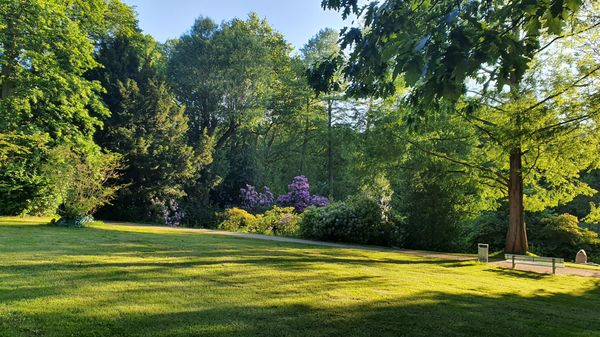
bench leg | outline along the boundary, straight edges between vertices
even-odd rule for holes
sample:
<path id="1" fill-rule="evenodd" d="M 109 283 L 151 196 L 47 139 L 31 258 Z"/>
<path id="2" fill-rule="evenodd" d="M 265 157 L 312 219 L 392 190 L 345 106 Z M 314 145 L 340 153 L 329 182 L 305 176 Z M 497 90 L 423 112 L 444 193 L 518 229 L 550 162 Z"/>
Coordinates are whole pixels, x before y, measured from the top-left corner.
<path id="1" fill-rule="evenodd" d="M 553 274 L 556 274 L 556 263 L 555 259 L 552 259 L 552 268 Z"/>
<path id="2" fill-rule="evenodd" d="M 513 254 L 512 259 L 512 269 L 515 269 L 515 258 Z"/>

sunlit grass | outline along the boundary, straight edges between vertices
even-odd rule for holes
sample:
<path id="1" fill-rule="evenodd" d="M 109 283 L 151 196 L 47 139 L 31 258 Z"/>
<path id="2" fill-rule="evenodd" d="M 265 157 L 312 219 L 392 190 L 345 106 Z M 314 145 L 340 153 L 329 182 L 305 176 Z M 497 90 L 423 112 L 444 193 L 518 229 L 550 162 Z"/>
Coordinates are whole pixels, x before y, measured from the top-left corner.
<path id="1" fill-rule="evenodd" d="M 597 336 L 600 330 L 600 289 L 596 279 L 528 274 L 470 262 L 442 261 L 395 253 L 321 247 L 216 236 L 157 228 L 140 228 L 98 224 L 86 229 L 69 229 L 39 225 L 47 219 L 0 218 L 0 336 L 394 336 L 462 336 L 472 334 L 490 336 Z"/>
<path id="2" fill-rule="evenodd" d="M 600 266 L 589 265 L 573 263 L 566 262 L 565 264 L 567 267 L 571 267 L 575 268 L 593 270 L 600 270 Z"/>

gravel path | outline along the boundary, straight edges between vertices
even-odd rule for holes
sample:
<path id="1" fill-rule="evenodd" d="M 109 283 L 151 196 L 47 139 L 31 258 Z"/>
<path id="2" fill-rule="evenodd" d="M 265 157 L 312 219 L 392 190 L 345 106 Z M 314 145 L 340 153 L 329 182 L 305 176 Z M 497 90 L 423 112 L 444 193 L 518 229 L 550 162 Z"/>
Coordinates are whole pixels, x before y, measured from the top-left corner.
<path id="1" fill-rule="evenodd" d="M 595 270 L 579 268 L 567 267 L 562 268 L 556 268 L 556 275 L 565 275 L 576 276 L 591 277 L 600 278 L 600 270 Z M 552 274 L 552 268 L 549 266 L 529 265 L 525 264 L 517 264 L 515 269 L 521 271 L 533 272 L 543 274 Z M 497 261 L 491 263 L 499 267 L 508 269 L 512 269 L 512 263 L 508 261 Z"/>
<path id="2" fill-rule="evenodd" d="M 174 228 L 162 226 L 153 226 L 122 222 L 104 222 L 111 225 L 152 229 L 159 228 L 163 230 L 187 232 L 195 232 L 209 234 L 270 241 L 293 243 L 340 248 L 360 249 L 374 251 L 402 253 L 421 257 L 457 261 L 467 261 L 476 260 L 476 256 L 413 250 L 388 248 L 375 246 L 370 246 L 351 244 L 336 243 L 302 239 L 255 234 L 232 232 L 216 230 L 189 228 Z M 563 268 L 557 268 L 556 275 L 567 275 L 600 278 L 600 270 L 594 270 L 568 267 Z M 551 267 L 521 264 L 517 264 L 515 269 L 520 271 L 533 272 L 543 274 L 552 274 Z M 512 269 L 511 263 L 507 261 L 497 261 L 489 263 L 501 268 Z"/>

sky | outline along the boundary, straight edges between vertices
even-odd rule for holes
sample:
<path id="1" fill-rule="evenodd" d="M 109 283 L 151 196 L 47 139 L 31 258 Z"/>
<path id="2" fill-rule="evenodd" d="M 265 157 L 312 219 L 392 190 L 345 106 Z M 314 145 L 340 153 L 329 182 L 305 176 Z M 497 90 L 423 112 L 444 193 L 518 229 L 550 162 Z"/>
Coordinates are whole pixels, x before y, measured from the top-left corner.
<path id="1" fill-rule="evenodd" d="M 128 4 L 134 6 L 138 14 L 139 24 L 144 33 L 151 35 L 162 43 L 169 38 L 176 38 L 188 31 L 197 17 L 202 16 L 210 17 L 217 22 L 226 21 L 236 17 L 245 19 L 249 13 L 255 11 L 261 18 L 266 18 L 272 27 L 284 35 L 287 41 L 293 45 L 296 49 L 300 49 L 308 40 L 322 29 L 328 27 L 336 29 L 340 29 L 349 24 L 342 21 L 340 13 L 332 11 L 324 11 L 320 5 L 322 0 L 123 0 Z"/>

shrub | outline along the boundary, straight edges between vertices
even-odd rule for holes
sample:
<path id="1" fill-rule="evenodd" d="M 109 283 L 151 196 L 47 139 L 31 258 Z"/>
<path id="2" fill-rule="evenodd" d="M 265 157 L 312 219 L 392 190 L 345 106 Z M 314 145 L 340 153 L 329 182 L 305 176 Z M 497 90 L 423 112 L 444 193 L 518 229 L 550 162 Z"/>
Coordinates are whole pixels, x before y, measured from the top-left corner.
<path id="1" fill-rule="evenodd" d="M 300 232 L 303 237 L 322 240 L 366 244 L 372 244 L 394 246 L 402 246 L 404 239 L 404 235 L 402 219 L 397 216 L 390 216 L 382 211 L 382 207 L 375 198 L 362 195 L 348 199 L 344 202 L 337 202 L 321 208 L 309 207 L 303 215 L 300 225 Z"/>
<path id="2" fill-rule="evenodd" d="M 61 219 L 57 224 L 69 224 L 84 223 L 83 219 L 91 215 L 100 207 L 109 203 L 121 186 L 111 184 L 118 176 L 118 171 L 121 167 L 121 157 L 117 154 L 101 152 L 95 149 L 86 153 L 63 146 L 53 150 L 51 154 L 52 160 L 47 173 L 52 176 L 61 202 L 57 212 Z"/>
<path id="3" fill-rule="evenodd" d="M 210 205 L 202 198 L 195 195 L 193 191 L 188 191 L 188 195 L 183 198 L 180 204 L 182 211 L 185 215 L 183 222 L 184 225 L 190 227 L 196 227 L 216 229 L 223 218 L 223 208 L 214 207 Z"/>
<path id="4" fill-rule="evenodd" d="M 229 231 L 235 231 L 248 232 L 253 229 L 256 225 L 257 218 L 245 210 L 238 208 L 232 208 L 227 210 L 220 214 L 221 220 L 218 226 L 218 229 Z"/>
<path id="5" fill-rule="evenodd" d="M 595 250 L 595 244 L 598 239 L 598 234 L 592 231 L 580 227 L 578 218 L 569 214 L 563 214 L 559 215 L 552 215 L 544 217 L 532 223 L 531 230 L 531 246 L 530 250 L 534 253 L 541 255 L 550 256 L 562 257 L 569 260 L 573 260 L 578 250 L 583 249 L 590 253 Z"/>
<path id="6" fill-rule="evenodd" d="M 37 215 L 53 215 L 58 205 L 58 199 L 49 176 L 45 172 L 45 164 L 48 160 L 48 136 L 39 134 L 35 135 L 20 135 L 13 133 L 0 133 L 0 215 L 18 215 L 22 214 Z"/>
<path id="7" fill-rule="evenodd" d="M 301 216 L 295 212 L 294 207 L 288 207 L 284 208 L 278 207 L 274 207 L 274 208 L 262 214 L 257 216 L 255 228 L 253 232 L 257 233 L 278 235 L 279 236 L 297 236 L 299 233 L 299 223 Z"/>
<path id="8" fill-rule="evenodd" d="M 470 252 L 476 251 L 478 243 L 484 243 L 489 244 L 490 252 L 502 251 L 505 247 L 506 239 L 506 235 L 508 228 L 508 216 L 506 211 L 502 210 L 500 211 L 493 211 L 483 212 L 476 217 L 467 221 L 463 229 L 463 236 L 464 244 L 463 244 L 465 251 Z"/>
<path id="9" fill-rule="evenodd" d="M 170 199 L 168 201 L 164 201 L 158 198 L 153 198 L 151 201 L 151 205 L 149 208 L 149 215 L 155 214 L 159 215 L 159 220 L 165 225 L 171 227 L 178 227 L 181 225 L 184 214 L 176 200 Z"/>
<path id="10" fill-rule="evenodd" d="M 315 206 L 320 207 L 325 206 L 330 203 L 327 198 L 315 195 L 311 196 L 309 191 L 310 187 L 308 180 L 305 176 L 296 176 L 293 180 L 291 184 L 288 185 L 288 193 L 284 195 L 280 195 L 277 200 L 277 203 L 282 206 L 289 206 L 293 207 L 297 213 L 302 213 L 308 206 Z"/>
<path id="11" fill-rule="evenodd" d="M 250 212 L 255 214 L 260 211 L 270 208 L 274 202 L 274 198 L 273 194 L 268 187 L 265 186 L 262 193 L 258 192 L 254 186 L 247 184 L 245 188 L 240 189 L 241 198 L 242 202 L 242 208 Z"/>
<path id="12" fill-rule="evenodd" d="M 600 239 L 596 239 L 590 244 L 589 251 L 586 251 L 588 255 L 588 262 L 597 263 L 595 264 L 600 264 Z"/>
<path id="13" fill-rule="evenodd" d="M 292 236 L 297 236 L 299 231 L 299 223 L 301 216 L 294 212 L 294 208 L 290 207 L 286 208 L 274 207 L 274 208 L 256 216 L 240 208 L 231 208 L 220 214 L 221 221 L 218 228 L 224 230 L 271 235 Z"/>

